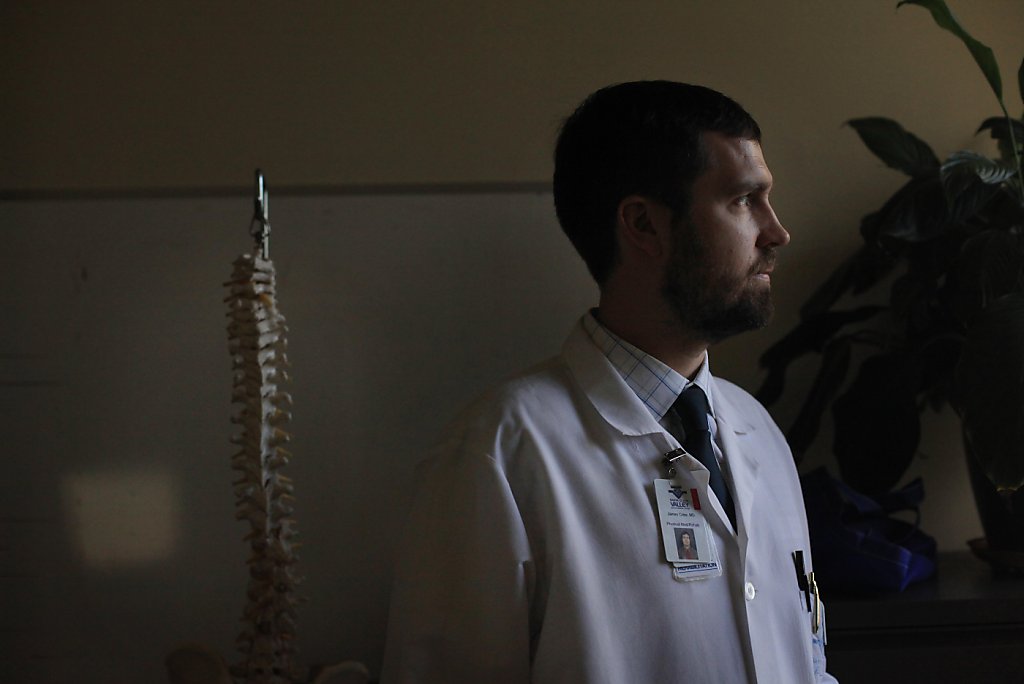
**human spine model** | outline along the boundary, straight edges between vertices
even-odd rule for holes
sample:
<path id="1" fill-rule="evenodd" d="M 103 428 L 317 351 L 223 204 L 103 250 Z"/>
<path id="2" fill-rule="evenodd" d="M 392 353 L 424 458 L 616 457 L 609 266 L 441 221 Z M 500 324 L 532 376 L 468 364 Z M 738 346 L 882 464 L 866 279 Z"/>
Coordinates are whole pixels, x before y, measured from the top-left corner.
<path id="1" fill-rule="evenodd" d="M 233 359 L 234 383 L 232 402 L 241 405 L 231 421 L 242 426 L 242 431 L 230 440 L 241 448 L 232 458 L 232 467 L 242 475 L 234 484 L 237 506 L 236 519 L 249 521 L 251 529 L 246 538 L 251 548 L 246 606 L 243 615 L 244 628 L 238 639 L 239 650 L 245 655 L 241 664 L 231 668 L 235 681 L 247 684 L 288 684 L 305 679 L 295 661 L 296 586 L 301 580 L 296 571 L 295 538 L 297 534 L 292 508 L 293 488 L 290 479 L 280 472 L 292 455 L 282 447 L 291 439 L 285 428 L 291 417 L 291 396 L 279 388 L 288 381 L 285 318 L 278 312 L 275 297 L 275 273 L 272 261 L 246 254 L 235 260 L 229 287 L 229 350 Z"/>

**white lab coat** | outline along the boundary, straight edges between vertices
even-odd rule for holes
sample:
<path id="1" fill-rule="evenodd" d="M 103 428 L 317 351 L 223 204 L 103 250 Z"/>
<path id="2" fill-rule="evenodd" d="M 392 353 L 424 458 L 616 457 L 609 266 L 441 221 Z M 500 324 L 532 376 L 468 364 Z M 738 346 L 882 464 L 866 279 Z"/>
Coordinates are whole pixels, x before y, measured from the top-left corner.
<path id="1" fill-rule="evenodd" d="M 801 491 L 788 445 L 764 408 L 742 389 L 720 379 L 711 380 L 719 435 L 737 507 L 739 533 L 734 535 L 717 500 L 704 510 L 724 568 L 723 576 L 688 582 L 676 581 L 664 556 L 652 482 L 664 476 L 661 456 L 679 443 L 661 427 L 578 324 L 565 343 L 561 355 L 507 383 L 474 404 L 449 429 L 441 444 L 417 471 L 414 495 L 398 551 L 382 683 L 592 684 L 775 683 L 830 682 L 820 650 L 816 669 L 810 618 L 798 587 L 791 552 L 801 548 L 809 562 L 810 551 Z M 714 498 L 689 471 L 704 469 L 690 457 L 680 473 L 688 487 L 703 488 L 704 502 Z"/>

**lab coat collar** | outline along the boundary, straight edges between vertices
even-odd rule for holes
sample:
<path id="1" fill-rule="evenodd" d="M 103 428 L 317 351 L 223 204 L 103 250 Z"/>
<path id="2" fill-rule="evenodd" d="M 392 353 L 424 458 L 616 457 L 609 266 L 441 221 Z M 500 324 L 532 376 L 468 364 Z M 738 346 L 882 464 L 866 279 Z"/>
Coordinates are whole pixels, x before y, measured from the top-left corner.
<path id="1" fill-rule="evenodd" d="M 655 418 L 660 423 L 682 391 L 692 383 L 701 388 L 708 400 L 710 412 L 714 417 L 714 395 L 710 387 L 711 377 L 707 352 L 703 353 L 703 358 L 692 381 L 663 362 L 615 334 L 598 321 L 596 308 L 582 316 L 581 323 L 588 334 L 626 383 L 638 396 Z"/>
<path id="2" fill-rule="evenodd" d="M 624 382 L 619 374 L 586 332 L 581 322 L 577 322 L 563 345 L 562 355 L 570 371 L 596 410 L 607 422 L 624 435 L 637 436 L 661 433 L 663 429 L 629 386 Z"/>
<path id="3" fill-rule="evenodd" d="M 562 357 L 589 400 L 605 421 L 626 436 L 660 435 L 674 443 L 674 439 L 664 430 L 591 339 L 579 321 L 570 333 L 563 346 Z M 718 437 L 724 454 L 740 516 L 739 533 L 741 545 L 745 545 L 745 530 L 750 520 L 752 503 L 756 495 L 759 464 L 754 445 L 755 427 L 732 403 L 712 376 L 709 385 L 714 398 Z M 691 469 L 705 469 L 694 458 Z M 718 506 L 714 510 L 725 520 Z"/>
<path id="4" fill-rule="evenodd" d="M 562 348 L 562 356 L 576 380 L 602 417 L 625 435 L 635 436 L 646 435 L 662 431 L 661 427 L 630 387 L 626 384 L 610 362 L 592 340 L 583 325 L 581 319 L 572 329 Z M 713 408 L 713 415 L 719 423 L 719 429 L 724 424 L 737 434 L 745 435 L 755 428 L 717 388 L 714 376 L 708 375 L 705 391 Z M 709 363 L 705 358 L 705 369 Z"/>

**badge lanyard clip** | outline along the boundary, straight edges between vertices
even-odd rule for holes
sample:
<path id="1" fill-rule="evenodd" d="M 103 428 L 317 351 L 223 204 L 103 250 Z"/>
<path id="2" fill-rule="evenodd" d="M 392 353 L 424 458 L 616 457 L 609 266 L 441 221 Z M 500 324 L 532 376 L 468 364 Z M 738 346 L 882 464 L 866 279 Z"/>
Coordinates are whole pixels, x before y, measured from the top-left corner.
<path id="1" fill-rule="evenodd" d="M 677 448 L 663 455 L 662 463 L 666 471 L 668 479 L 672 479 L 677 473 L 676 462 L 680 459 L 686 456 L 691 456 L 684 448 Z"/>

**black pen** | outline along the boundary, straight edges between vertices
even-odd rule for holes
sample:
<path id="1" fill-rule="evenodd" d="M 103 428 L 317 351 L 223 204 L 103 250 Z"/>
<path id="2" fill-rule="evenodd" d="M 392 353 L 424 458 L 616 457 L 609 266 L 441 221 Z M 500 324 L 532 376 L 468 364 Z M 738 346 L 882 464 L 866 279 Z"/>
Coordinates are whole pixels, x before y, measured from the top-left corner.
<path id="1" fill-rule="evenodd" d="M 797 550 L 792 553 L 797 579 L 798 587 L 804 594 L 807 611 L 811 613 L 812 609 L 810 591 L 810 587 L 808 582 L 802 550 Z"/>

